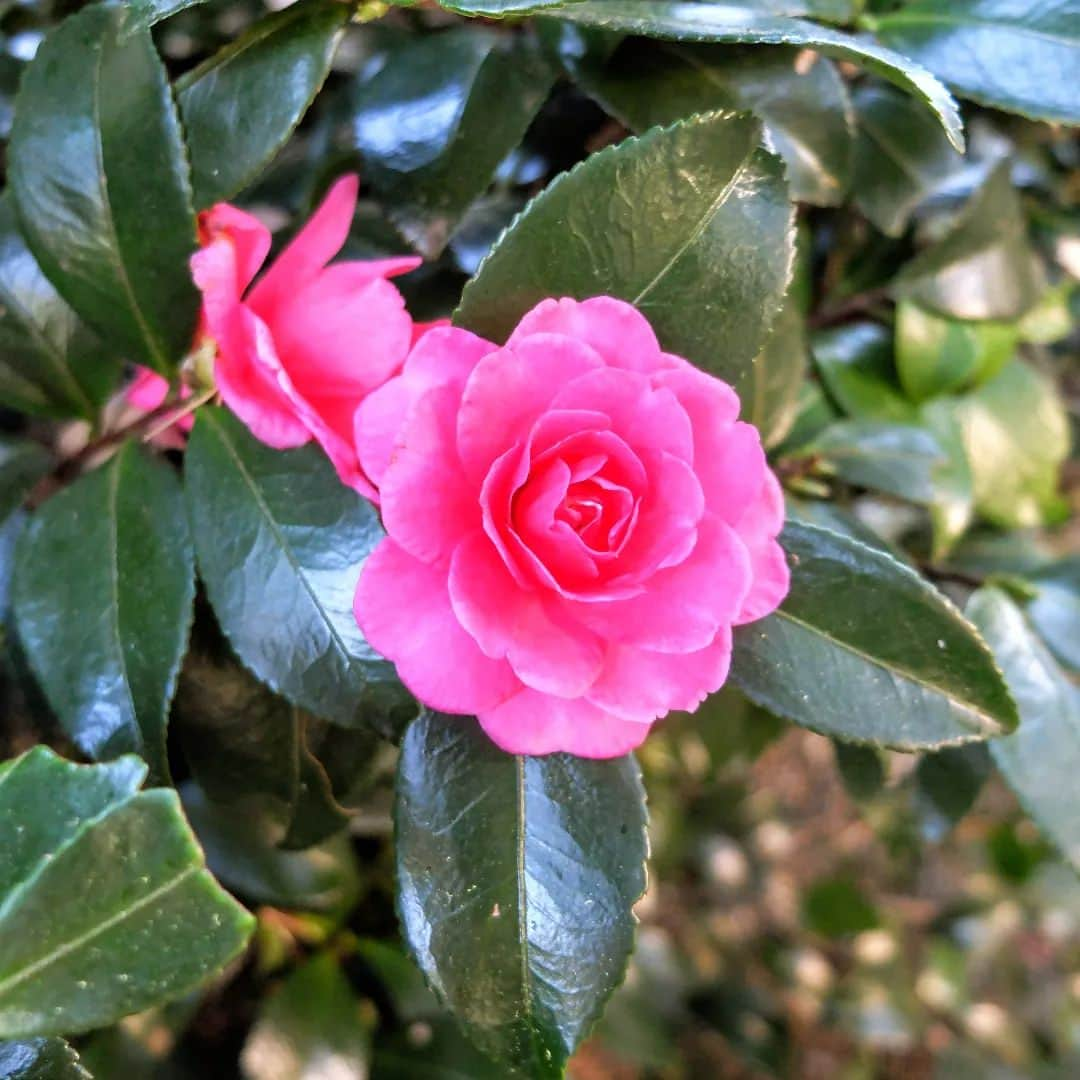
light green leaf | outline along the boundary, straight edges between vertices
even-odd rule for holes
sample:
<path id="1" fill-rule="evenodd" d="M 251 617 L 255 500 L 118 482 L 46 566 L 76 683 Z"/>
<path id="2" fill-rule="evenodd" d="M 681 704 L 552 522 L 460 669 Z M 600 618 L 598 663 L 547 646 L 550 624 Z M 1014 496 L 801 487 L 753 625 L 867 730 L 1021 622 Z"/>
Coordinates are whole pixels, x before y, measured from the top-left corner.
<path id="1" fill-rule="evenodd" d="M 968 612 L 994 651 L 1019 708 L 1021 725 L 1017 732 L 990 745 L 994 760 L 1022 803 L 1074 868 L 1080 871 L 1080 786 L 1075 782 L 1080 768 L 1080 691 L 1072 684 L 1030 629 L 1018 607 L 997 588 L 983 588 L 972 597 Z"/>
<path id="2" fill-rule="evenodd" d="M 201 853 L 182 815 L 175 792 L 158 790 L 136 793 L 143 766 L 129 757 L 104 766 L 74 766 L 41 747 L 8 764 L 0 776 L 0 822 L 6 835 L 19 836 L 19 844 L 0 853 L 0 1017 L 0 1038 L 86 1032 L 193 990 L 239 954 L 252 930 L 252 918 L 223 893 L 205 870 Z"/>
<path id="3" fill-rule="evenodd" d="M 916 419 L 916 409 L 902 394 L 897 381 L 894 363 L 892 334 L 883 326 L 870 322 L 855 322 L 815 334 L 812 340 L 812 350 L 815 363 L 829 394 L 846 414 L 858 420 L 909 423 Z"/>

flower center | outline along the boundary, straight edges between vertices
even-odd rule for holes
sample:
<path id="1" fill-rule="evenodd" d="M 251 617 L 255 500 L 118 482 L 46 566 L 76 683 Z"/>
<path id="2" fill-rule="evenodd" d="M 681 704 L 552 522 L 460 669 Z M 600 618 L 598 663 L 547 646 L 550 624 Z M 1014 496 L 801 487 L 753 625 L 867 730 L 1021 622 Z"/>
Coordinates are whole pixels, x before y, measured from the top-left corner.
<path id="1" fill-rule="evenodd" d="M 609 552 L 618 545 L 624 537 L 633 511 L 634 500 L 626 488 L 606 481 L 599 476 L 571 485 L 555 516 L 572 528 L 589 548 L 596 552 Z"/>

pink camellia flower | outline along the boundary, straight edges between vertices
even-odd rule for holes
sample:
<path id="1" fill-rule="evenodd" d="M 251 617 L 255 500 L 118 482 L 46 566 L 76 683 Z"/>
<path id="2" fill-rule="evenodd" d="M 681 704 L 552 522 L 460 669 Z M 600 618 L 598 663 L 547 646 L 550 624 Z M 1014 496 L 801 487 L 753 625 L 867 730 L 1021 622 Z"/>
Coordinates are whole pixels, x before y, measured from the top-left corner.
<path id="1" fill-rule="evenodd" d="M 358 179 L 348 175 L 336 182 L 315 214 L 252 288 L 247 290 L 265 260 L 271 245 L 270 231 L 254 217 L 228 204 L 219 204 L 199 215 L 201 250 L 192 257 L 193 277 L 203 296 L 202 333 L 216 341 L 215 381 L 224 401 L 262 442 L 277 448 L 297 447 L 314 437 L 327 453 L 343 482 L 370 497 L 376 494 L 358 463 L 353 439 L 354 413 L 365 396 L 399 371 L 411 344 L 413 327 L 399 291 L 386 278 L 412 270 L 422 261 L 414 256 L 326 265 L 345 243 L 357 201 Z"/>
<path id="2" fill-rule="evenodd" d="M 164 403 L 167 397 L 170 385 L 168 380 L 147 367 L 138 366 L 134 378 L 124 391 L 124 400 L 134 408 L 147 413 L 152 412 Z M 185 444 L 184 436 L 191 431 L 195 418 L 190 414 L 179 417 L 175 423 L 161 431 L 153 439 L 158 445 L 172 449 L 182 449 Z M 181 389 L 181 399 L 190 398 L 191 390 L 184 385 Z"/>
<path id="3" fill-rule="evenodd" d="M 431 329 L 412 350 L 401 374 L 367 398 L 357 413 L 358 450 L 364 469 L 379 487 L 386 536 L 363 568 L 355 598 L 355 615 L 370 644 L 396 664 L 401 679 L 424 704 L 449 713 L 475 714 L 490 737 L 506 751 L 531 755 L 559 751 L 600 758 L 620 755 L 641 744 L 653 722 L 671 710 L 692 710 L 727 678 L 734 627 L 774 611 L 788 590 L 788 567 L 776 538 L 783 523 L 782 494 L 765 458 L 756 428 L 738 421 L 739 401 L 731 387 L 661 349 L 647 320 L 630 304 L 600 296 L 587 301 L 546 300 L 525 316 L 503 349 L 457 328 Z"/>

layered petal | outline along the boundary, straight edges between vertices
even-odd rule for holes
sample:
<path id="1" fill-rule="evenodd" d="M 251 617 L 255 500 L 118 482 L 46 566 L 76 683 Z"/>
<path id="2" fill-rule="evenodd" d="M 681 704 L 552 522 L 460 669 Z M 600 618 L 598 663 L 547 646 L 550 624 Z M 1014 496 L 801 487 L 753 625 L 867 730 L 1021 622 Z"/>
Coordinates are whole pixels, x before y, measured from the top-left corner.
<path id="1" fill-rule="evenodd" d="M 651 725 L 622 719 L 582 698 L 572 699 L 557 698 L 526 688 L 495 708 L 478 712 L 477 718 L 485 732 L 502 749 L 513 754 L 536 755 L 563 752 L 587 758 L 603 759 L 621 756 L 636 749 L 647 737 Z"/>
<path id="2" fill-rule="evenodd" d="M 524 316 L 506 344 L 514 350 L 522 340 L 534 334 L 553 333 L 573 338 L 589 345 L 600 355 L 608 366 L 648 373 L 669 366 L 671 361 L 661 350 L 655 333 L 645 317 L 633 305 L 611 297 L 602 296 L 580 301 L 569 298 L 544 300 Z"/>
<path id="3" fill-rule="evenodd" d="M 446 572 L 412 557 L 389 538 L 381 542 L 364 566 L 358 583 L 354 607 L 355 617 L 370 646 L 394 663 L 402 681 L 419 700 L 444 712 L 472 714 L 496 707 L 522 688 L 506 660 L 494 660 L 485 655 L 462 628 L 450 606 Z"/>

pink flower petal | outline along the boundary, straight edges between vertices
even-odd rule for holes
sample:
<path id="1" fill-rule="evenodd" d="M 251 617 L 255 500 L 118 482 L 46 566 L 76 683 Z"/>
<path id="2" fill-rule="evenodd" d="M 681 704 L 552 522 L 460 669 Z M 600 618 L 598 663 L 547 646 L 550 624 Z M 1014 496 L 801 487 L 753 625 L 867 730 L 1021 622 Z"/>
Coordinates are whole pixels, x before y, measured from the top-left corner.
<path id="1" fill-rule="evenodd" d="M 363 567 L 354 603 L 355 617 L 370 646 L 395 664 L 401 680 L 421 702 L 439 711 L 470 714 L 493 708 L 510 697 L 522 687 L 506 662 L 485 656 L 455 618 L 448 597 L 446 573 L 414 558 L 388 538 L 380 543 Z"/>
<path id="2" fill-rule="evenodd" d="M 567 699 L 554 697 L 526 688 L 496 708 L 479 712 L 477 717 L 485 732 L 501 748 L 509 753 L 536 756 L 559 752 L 571 753 L 584 758 L 605 759 L 623 756 L 640 746 L 650 731 L 650 724 L 623 720 L 581 698 Z"/>
<path id="3" fill-rule="evenodd" d="M 412 406 L 428 389 L 440 385 L 452 385 L 460 391 L 469 375 L 483 357 L 496 350 L 496 346 L 466 331 L 450 327 L 439 327 L 431 330 L 418 340 L 406 359 L 403 372 L 366 397 L 355 416 L 355 440 L 360 462 L 366 474 L 378 485 L 390 462 L 397 438 Z"/>
<path id="4" fill-rule="evenodd" d="M 226 242 L 234 249 L 234 276 L 229 283 L 229 293 L 233 300 L 239 299 L 258 272 L 270 251 L 271 237 L 269 230 L 254 216 L 226 203 L 220 203 L 199 214 L 198 225 L 201 246 L 205 247 Z"/>
<path id="5" fill-rule="evenodd" d="M 497 457 L 525 436 L 535 419 L 544 412 L 553 394 L 568 381 L 602 366 L 601 358 L 586 345 L 566 337 L 538 334 L 525 339 L 513 350 L 498 350 L 483 358 L 469 376 L 462 397 L 458 420 L 458 451 L 467 476 L 479 484 Z"/>
<path id="6" fill-rule="evenodd" d="M 393 459 L 381 479 L 380 493 L 384 524 L 394 541 L 415 557 L 427 562 L 449 559 L 462 536 L 481 525 L 480 509 L 474 493 L 466 482 L 456 456 L 454 426 L 457 393 L 453 386 L 437 386 L 427 391 L 414 406 L 405 424 Z"/>
<path id="7" fill-rule="evenodd" d="M 694 461 L 693 434 L 689 418 L 675 394 L 665 388 L 654 389 L 648 378 L 638 373 L 611 368 L 592 371 L 564 385 L 554 396 L 550 405 L 551 410 L 587 409 L 607 414 L 611 427 L 634 451 L 653 450 L 673 455 L 689 463 Z"/>
<path id="8" fill-rule="evenodd" d="M 736 624 L 751 622 L 768 615 L 778 607 L 787 593 L 790 585 L 790 572 L 785 552 L 775 538 L 783 527 L 785 510 L 782 490 L 773 473 L 766 469 L 762 490 L 735 526 L 749 552 L 753 570 L 753 585 L 736 619 Z"/>
<path id="9" fill-rule="evenodd" d="M 524 316 L 506 344 L 515 350 L 520 341 L 536 333 L 556 333 L 582 341 L 592 347 L 609 366 L 648 373 L 667 366 L 671 363 L 662 352 L 652 327 L 638 310 L 626 302 L 607 296 L 599 296 L 580 302 L 570 298 L 544 300 Z"/>
<path id="10" fill-rule="evenodd" d="M 669 653 L 687 654 L 709 646 L 723 626 L 733 624 L 752 585 L 750 556 L 735 530 L 714 515 L 706 515 L 699 524 L 697 546 L 680 565 L 653 574 L 641 595 L 625 599 L 585 601 L 564 600 L 567 609 L 604 640 Z"/>
<path id="11" fill-rule="evenodd" d="M 587 694 L 588 700 L 606 710 L 627 720 L 652 721 L 661 718 L 672 710 L 695 711 L 708 695 L 720 689 L 727 677 L 731 661 L 732 637 L 730 627 L 722 626 L 713 642 L 701 650 L 684 654 L 665 654 L 638 648 L 616 645 L 610 646 L 602 672 Z"/>
<path id="12" fill-rule="evenodd" d="M 359 187 L 358 177 L 353 173 L 336 181 L 317 210 L 277 258 L 272 266 L 251 291 L 248 301 L 254 311 L 268 321 L 274 311 L 311 280 L 340 250 L 348 235 L 356 205 Z"/>
<path id="13" fill-rule="evenodd" d="M 499 555 L 485 534 L 477 530 L 459 544 L 451 561 L 449 583 L 451 602 L 458 620 L 489 657 L 506 657 L 520 681 L 535 689 L 566 698 L 578 697 L 592 684 L 600 670 L 605 653 L 601 642 L 588 630 L 558 616 L 537 593 L 521 590 L 507 571 Z"/>

